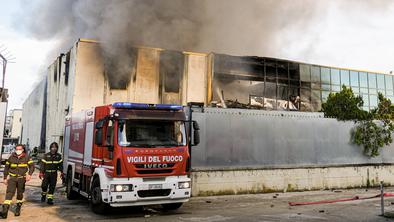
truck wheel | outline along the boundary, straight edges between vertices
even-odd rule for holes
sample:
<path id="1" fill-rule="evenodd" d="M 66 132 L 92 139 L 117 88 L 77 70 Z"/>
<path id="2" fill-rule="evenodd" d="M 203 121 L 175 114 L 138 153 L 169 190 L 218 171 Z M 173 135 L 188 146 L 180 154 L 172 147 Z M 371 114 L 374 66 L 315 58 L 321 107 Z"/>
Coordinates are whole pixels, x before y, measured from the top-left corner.
<path id="1" fill-rule="evenodd" d="M 168 211 L 176 210 L 181 207 L 183 203 L 173 203 L 169 204 L 162 204 L 162 206 L 163 210 Z"/>
<path id="2" fill-rule="evenodd" d="M 110 206 L 102 201 L 101 191 L 99 178 L 95 178 L 93 181 L 91 191 L 91 207 L 93 212 L 97 214 L 104 214 L 109 212 Z"/>
<path id="3" fill-rule="evenodd" d="M 72 171 L 70 170 L 69 169 L 67 173 L 66 186 L 66 195 L 68 200 L 73 200 L 77 198 L 78 197 L 78 193 L 72 189 L 73 181 L 72 175 Z"/>

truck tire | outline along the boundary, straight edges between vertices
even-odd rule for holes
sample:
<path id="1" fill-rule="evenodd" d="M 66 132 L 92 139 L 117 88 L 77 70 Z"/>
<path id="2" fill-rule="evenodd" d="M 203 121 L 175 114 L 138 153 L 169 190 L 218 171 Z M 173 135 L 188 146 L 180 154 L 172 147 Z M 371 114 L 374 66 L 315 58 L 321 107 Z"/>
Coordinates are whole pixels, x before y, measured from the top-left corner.
<path id="1" fill-rule="evenodd" d="M 104 214 L 109 212 L 110 208 L 111 207 L 107 204 L 103 202 L 101 194 L 100 181 L 98 177 L 95 177 L 93 181 L 91 191 L 91 207 L 93 212 L 97 214 Z"/>
<path id="2" fill-rule="evenodd" d="M 68 200 L 72 200 L 77 199 L 78 195 L 78 193 L 72 189 L 73 181 L 72 175 L 72 171 L 70 170 L 69 169 L 67 173 L 66 184 L 66 196 Z"/>
<path id="3" fill-rule="evenodd" d="M 183 203 L 172 203 L 168 204 L 162 204 L 162 206 L 163 210 L 168 211 L 176 210 L 181 207 Z"/>

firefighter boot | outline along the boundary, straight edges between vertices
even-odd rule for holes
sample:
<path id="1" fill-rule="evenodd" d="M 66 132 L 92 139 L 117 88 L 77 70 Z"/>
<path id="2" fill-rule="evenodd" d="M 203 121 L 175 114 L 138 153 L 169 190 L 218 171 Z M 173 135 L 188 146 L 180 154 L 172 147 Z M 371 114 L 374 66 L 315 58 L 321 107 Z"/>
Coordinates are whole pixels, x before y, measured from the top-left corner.
<path id="1" fill-rule="evenodd" d="M 16 216 L 20 216 L 20 214 L 22 203 L 17 203 L 17 204 L 14 215 Z"/>
<path id="2" fill-rule="evenodd" d="M 41 198 L 41 202 L 45 202 L 46 200 L 46 195 L 42 195 Z"/>
<path id="3" fill-rule="evenodd" d="M 6 219 L 8 215 L 8 213 L 10 206 L 9 204 L 3 204 L 2 206 L 2 210 L 1 217 L 4 219 Z"/>
<path id="4" fill-rule="evenodd" d="M 54 203 L 52 198 L 48 198 L 47 200 L 47 204 L 51 205 L 55 204 Z"/>

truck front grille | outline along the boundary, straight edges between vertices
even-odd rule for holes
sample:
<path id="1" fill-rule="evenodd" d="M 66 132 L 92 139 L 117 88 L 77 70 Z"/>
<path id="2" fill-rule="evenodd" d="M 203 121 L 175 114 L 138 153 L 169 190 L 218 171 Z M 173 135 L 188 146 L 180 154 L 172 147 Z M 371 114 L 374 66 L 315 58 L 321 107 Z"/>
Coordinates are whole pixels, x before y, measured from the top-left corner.
<path id="1" fill-rule="evenodd" d="M 173 171 L 173 169 L 159 169 L 155 170 L 137 170 L 137 173 L 140 174 L 163 174 L 172 173 Z"/>
<path id="2" fill-rule="evenodd" d="M 166 167 L 163 167 L 164 164 L 156 165 L 158 164 L 135 164 L 136 169 L 137 168 L 148 169 L 154 169 L 169 168 L 174 167 L 175 163 L 169 163 L 164 165 L 166 165 Z M 161 167 L 158 167 L 159 166 Z"/>
<path id="3" fill-rule="evenodd" d="M 151 197 L 166 196 L 170 195 L 171 191 L 171 189 L 159 189 L 157 190 L 143 190 L 137 191 L 139 197 L 145 198 L 146 197 Z"/>

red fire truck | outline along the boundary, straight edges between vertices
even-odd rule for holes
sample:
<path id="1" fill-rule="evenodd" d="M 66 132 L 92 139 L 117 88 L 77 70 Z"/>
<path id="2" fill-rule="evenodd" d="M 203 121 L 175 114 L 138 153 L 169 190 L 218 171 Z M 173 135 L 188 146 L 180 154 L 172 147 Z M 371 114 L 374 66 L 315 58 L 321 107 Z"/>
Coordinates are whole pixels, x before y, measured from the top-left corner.
<path id="1" fill-rule="evenodd" d="M 64 169 L 66 176 L 67 199 L 73 199 L 80 195 L 90 199 L 93 212 L 104 213 L 111 207 L 151 205 L 162 205 L 164 209 L 169 210 L 177 209 L 190 198 L 191 192 L 190 165 L 191 167 L 190 147 L 199 144 L 199 127 L 197 123 L 186 117 L 184 107 L 176 105 L 162 104 L 147 104 L 120 102 L 109 105 L 101 106 L 73 114 L 66 118 L 64 150 Z"/>

